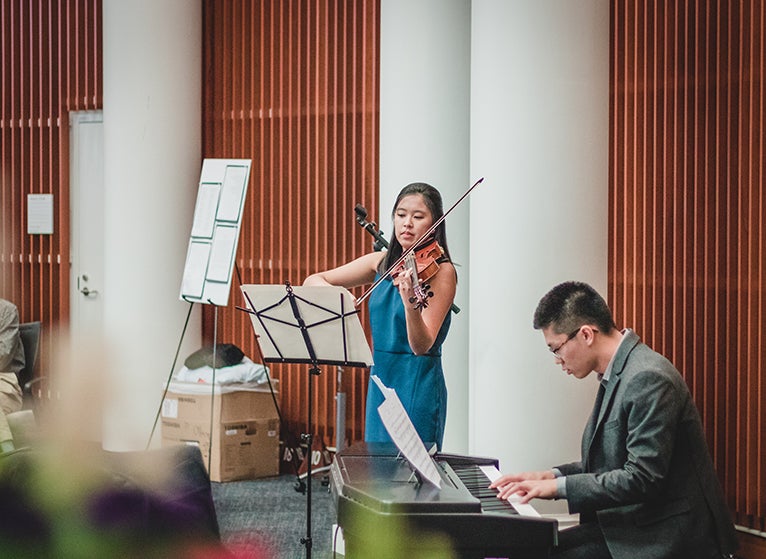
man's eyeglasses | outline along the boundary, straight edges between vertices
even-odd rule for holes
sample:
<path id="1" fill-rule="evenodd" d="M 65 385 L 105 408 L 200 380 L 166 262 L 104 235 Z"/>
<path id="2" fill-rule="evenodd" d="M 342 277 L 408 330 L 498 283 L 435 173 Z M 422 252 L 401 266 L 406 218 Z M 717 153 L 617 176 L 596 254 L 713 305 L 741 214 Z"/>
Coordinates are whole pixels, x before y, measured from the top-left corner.
<path id="1" fill-rule="evenodd" d="M 567 339 L 555 348 L 550 348 L 551 353 L 558 359 L 561 359 L 559 352 L 567 342 L 571 340 L 581 331 L 582 326 L 568 335 Z"/>

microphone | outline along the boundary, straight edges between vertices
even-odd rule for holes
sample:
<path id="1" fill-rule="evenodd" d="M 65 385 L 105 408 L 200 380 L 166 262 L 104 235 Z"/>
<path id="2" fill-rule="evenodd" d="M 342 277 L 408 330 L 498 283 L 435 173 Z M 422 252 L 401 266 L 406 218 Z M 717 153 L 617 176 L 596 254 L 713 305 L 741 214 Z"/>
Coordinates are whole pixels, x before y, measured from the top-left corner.
<path id="1" fill-rule="evenodd" d="M 356 220 L 361 227 L 372 235 L 375 239 L 373 246 L 374 251 L 380 251 L 384 248 L 388 248 L 389 244 L 383 236 L 383 232 L 377 229 L 377 223 L 365 221 L 368 214 L 366 209 L 360 204 L 355 204 L 354 211 L 356 214 Z"/>
<path id="2" fill-rule="evenodd" d="M 357 216 L 357 220 L 365 220 L 367 216 L 367 211 L 361 204 L 357 204 L 354 209 L 355 212 Z"/>

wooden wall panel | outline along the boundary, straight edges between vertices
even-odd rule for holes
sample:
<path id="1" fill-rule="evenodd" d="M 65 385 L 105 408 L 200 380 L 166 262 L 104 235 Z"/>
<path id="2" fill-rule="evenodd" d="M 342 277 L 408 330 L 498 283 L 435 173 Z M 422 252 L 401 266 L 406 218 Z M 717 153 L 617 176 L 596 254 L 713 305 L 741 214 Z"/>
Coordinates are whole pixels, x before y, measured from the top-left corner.
<path id="1" fill-rule="evenodd" d="M 708 442 L 737 524 L 763 533 L 766 519 L 766 375 L 766 267 L 764 215 L 765 46 L 766 8 L 761 0 L 659 2 L 636 0 L 613 0 L 611 13 L 609 298 L 620 324 L 633 327 L 653 347 L 668 356 L 684 375 L 701 412 Z"/>
<path id="2" fill-rule="evenodd" d="M 203 2 L 204 45 L 203 122 L 204 157 L 249 158 L 253 163 L 236 264 L 238 281 L 234 282 L 229 306 L 218 310 L 218 343 L 235 343 L 257 361 L 257 348 L 248 316 L 234 307 L 243 304 L 239 283 L 300 284 L 309 273 L 339 265 L 370 250 L 372 238 L 355 224 L 353 207 L 360 202 L 376 217 L 378 190 L 378 70 L 379 0 L 207 0 Z M 282 411 L 289 434 L 296 436 L 305 431 L 307 416 L 308 367 L 273 365 L 272 374 L 281 381 Z M 334 441 L 337 370 L 325 366 L 314 380 L 314 435 L 332 445 Z M 367 370 L 350 368 L 344 372 L 342 390 L 348 395 L 347 439 L 362 439 Z M 215 315 L 213 308 L 205 308 L 203 328 L 207 340 L 213 339 Z"/>
<path id="3" fill-rule="evenodd" d="M 46 333 L 59 324 L 69 324 L 69 128 L 68 111 L 102 109 L 102 75 L 101 0 L 0 0 L 0 17 L 2 82 L 0 98 L 0 295 L 18 304 L 21 322 L 41 320 Z M 54 233 L 50 235 L 27 235 L 27 194 L 54 194 Z M 43 333 L 40 358 L 43 371 L 50 357 L 52 338 Z"/>

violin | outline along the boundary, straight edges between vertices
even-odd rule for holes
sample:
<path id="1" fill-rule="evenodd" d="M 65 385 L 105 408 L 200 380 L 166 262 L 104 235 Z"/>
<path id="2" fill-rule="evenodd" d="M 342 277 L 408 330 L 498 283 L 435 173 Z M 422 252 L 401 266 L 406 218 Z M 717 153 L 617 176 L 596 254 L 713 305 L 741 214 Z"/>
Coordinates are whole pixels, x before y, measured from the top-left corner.
<path id="1" fill-rule="evenodd" d="M 421 310 L 428 306 L 427 299 L 434 296 L 427 282 L 436 274 L 439 268 L 438 259 L 443 256 L 444 250 L 435 239 L 421 247 L 407 253 L 403 261 L 390 272 L 394 285 L 399 286 L 401 276 L 406 270 L 410 271 L 414 295 L 409 298 L 409 302 L 414 305 L 414 309 Z"/>
<path id="2" fill-rule="evenodd" d="M 365 230 L 371 234 L 375 239 L 373 246 L 375 251 L 380 251 L 384 248 L 389 248 L 389 243 L 385 238 L 382 231 L 378 230 L 376 222 L 367 222 L 367 211 L 362 205 L 358 204 L 354 208 L 357 223 Z M 424 273 L 429 280 L 438 268 L 438 263 L 434 262 L 436 268 L 427 266 L 421 266 L 422 271 L 418 271 L 418 267 L 411 267 L 414 271 L 412 277 L 417 278 Z M 460 312 L 460 308 L 452 302 L 451 307 L 451 311 L 456 314 Z M 423 246 L 420 252 L 427 249 L 427 254 L 431 254 L 431 245 Z M 434 296 L 428 287 L 424 287 L 429 297 Z M 442 247 L 435 242 L 436 248 L 437 246 L 442 255 L 443 253 Z M 432 256 L 436 261 L 441 256 Z M 420 263 L 424 262 L 424 257 L 421 256 Z M 413 284 L 420 284 L 413 280 Z M 419 261 L 416 255 L 415 262 Z"/>
<path id="3" fill-rule="evenodd" d="M 420 240 L 425 239 L 429 239 L 439 225 L 446 219 L 447 215 L 457 207 L 470 193 L 477 186 L 484 181 L 483 177 L 478 180 L 440 217 L 433 222 L 433 223 L 414 245 L 416 247 L 420 245 Z M 413 252 L 412 248 L 405 250 L 402 255 L 389 269 L 386 274 L 381 275 L 370 287 L 364 294 L 357 299 L 355 305 L 358 306 L 380 285 L 381 281 L 391 273 L 391 271 L 396 269 L 407 259 L 409 254 Z"/>

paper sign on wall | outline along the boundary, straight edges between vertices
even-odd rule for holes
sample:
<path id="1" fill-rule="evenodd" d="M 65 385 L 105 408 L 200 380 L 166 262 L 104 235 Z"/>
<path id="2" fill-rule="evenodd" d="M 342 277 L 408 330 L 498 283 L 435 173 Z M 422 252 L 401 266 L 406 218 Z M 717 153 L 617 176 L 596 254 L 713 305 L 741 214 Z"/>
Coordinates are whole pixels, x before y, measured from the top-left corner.
<path id="1" fill-rule="evenodd" d="M 27 216 L 28 234 L 53 234 L 54 230 L 53 225 L 53 194 L 27 194 Z"/>

